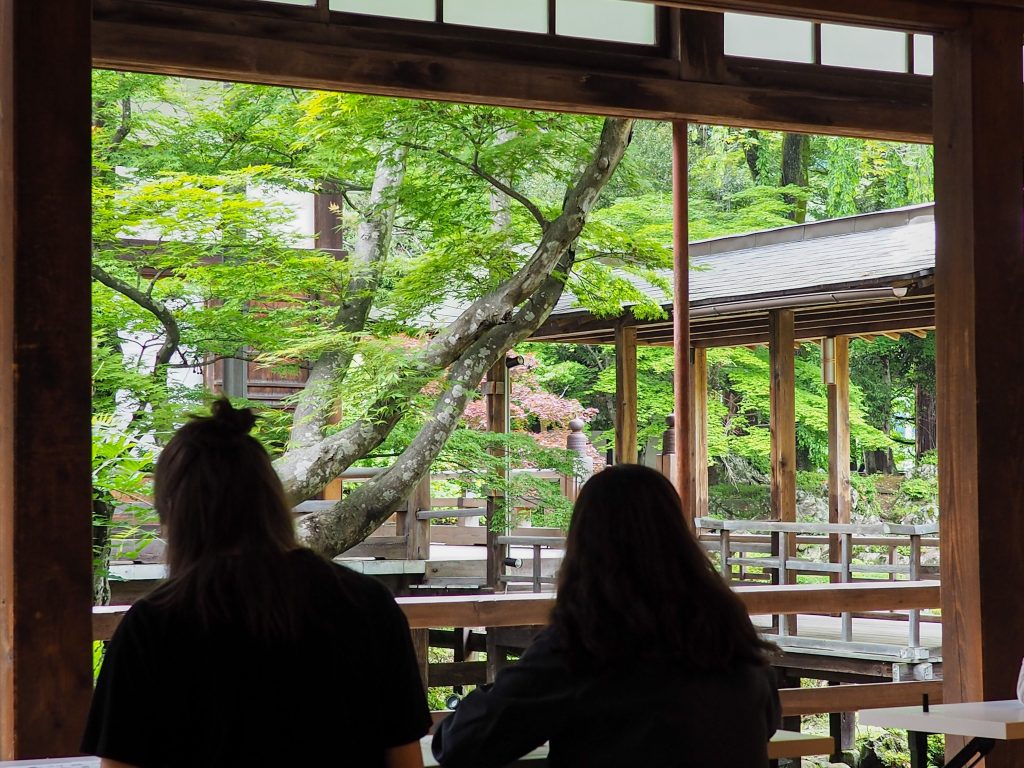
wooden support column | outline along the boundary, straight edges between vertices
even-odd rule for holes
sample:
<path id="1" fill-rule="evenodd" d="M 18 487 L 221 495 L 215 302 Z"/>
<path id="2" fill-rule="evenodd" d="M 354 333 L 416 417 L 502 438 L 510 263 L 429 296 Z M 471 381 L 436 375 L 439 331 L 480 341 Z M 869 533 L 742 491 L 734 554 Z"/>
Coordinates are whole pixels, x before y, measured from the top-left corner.
<path id="1" fill-rule="evenodd" d="M 970 26 L 935 37 L 935 100 L 937 370 L 943 636 L 944 700 L 949 702 L 1014 698 L 1024 635 L 1024 612 L 1019 607 L 1024 588 L 1024 560 L 1019 553 L 1024 534 L 1024 486 L 1021 482 L 1024 450 L 1024 348 L 1019 337 L 1024 324 L 1024 253 L 1022 248 L 1024 156 L 1024 92 L 1022 88 L 1021 40 L 1024 34 L 1020 10 L 979 5 L 970 9 Z M 1024 742 L 1001 742 L 984 763 L 989 768 L 1024 765 Z"/>
<path id="2" fill-rule="evenodd" d="M 90 0 L 0 0 L 0 760 L 77 754 L 92 687 L 91 655 L 90 280 L 90 23 Z"/>
<path id="3" fill-rule="evenodd" d="M 509 432 L 507 398 L 507 389 L 509 377 L 504 355 L 489 371 L 485 383 L 485 389 L 487 424 L 489 431 L 503 434 Z M 504 563 L 507 547 L 497 544 L 497 537 L 502 533 L 495 530 L 494 521 L 504 503 L 499 490 L 495 489 L 488 498 L 486 513 L 487 527 L 487 585 L 494 590 L 501 586 L 500 578 L 504 571 Z"/>
<path id="4" fill-rule="evenodd" d="M 616 394 L 615 427 L 615 464 L 636 464 L 638 459 L 637 436 L 637 331 L 635 326 L 627 326 L 620 323 L 615 330 Z"/>
<path id="5" fill-rule="evenodd" d="M 850 406 L 849 337 L 840 336 L 823 340 L 822 356 L 825 367 L 828 409 L 829 473 L 829 523 L 850 524 L 852 502 L 850 472 L 850 435 L 849 412 Z M 837 563 L 841 560 L 840 543 L 838 535 L 831 535 L 829 541 L 830 562 Z M 838 574 L 832 574 L 832 581 L 839 581 Z"/>
<path id="6" fill-rule="evenodd" d="M 709 500 L 708 452 L 708 391 L 707 352 L 706 348 L 701 347 L 692 349 L 692 366 L 691 375 L 692 381 L 693 423 L 692 427 L 693 441 L 693 466 L 695 513 L 698 518 L 708 516 Z"/>
<path id="7" fill-rule="evenodd" d="M 770 343 L 771 387 L 770 416 L 772 477 L 771 482 L 771 506 L 772 520 L 795 523 L 796 497 L 796 473 L 795 360 L 794 347 L 795 343 L 794 314 L 792 310 L 773 310 L 770 314 Z"/>
<path id="8" fill-rule="evenodd" d="M 418 520 L 417 515 L 420 510 L 429 511 L 432 507 L 432 498 L 430 476 L 429 472 L 413 490 L 406 503 L 406 510 L 396 515 L 396 535 L 406 536 L 406 560 L 428 560 L 430 556 L 430 520 Z"/>
<path id="9" fill-rule="evenodd" d="M 674 476 L 681 499 L 684 512 L 691 525 L 697 509 L 694 493 L 692 450 L 693 414 L 690 367 L 689 284 L 688 229 L 688 129 L 686 121 L 673 122 L 673 243 L 674 291 L 673 314 L 675 429 Z"/>
<path id="10" fill-rule="evenodd" d="M 772 310 L 769 319 L 771 383 L 770 400 L 771 464 L 771 513 L 773 521 L 796 522 L 796 482 L 795 355 L 794 351 L 795 341 L 794 314 L 792 310 Z M 783 535 L 785 560 L 795 555 L 795 537 Z M 790 576 L 783 567 L 774 574 L 775 583 L 790 583 Z M 773 542 L 773 555 L 779 557 L 782 547 L 777 537 Z M 795 627 L 794 617 L 789 617 L 790 631 Z"/>
<path id="11" fill-rule="evenodd" d="M 342 250 L 344 246 L 341 228 L 344 199 L 342 195 L 325 192 L 321 192 L 314 195 L 314 202 L 313 206 L 314 218 L 315 243 L 317 248 Z"/>

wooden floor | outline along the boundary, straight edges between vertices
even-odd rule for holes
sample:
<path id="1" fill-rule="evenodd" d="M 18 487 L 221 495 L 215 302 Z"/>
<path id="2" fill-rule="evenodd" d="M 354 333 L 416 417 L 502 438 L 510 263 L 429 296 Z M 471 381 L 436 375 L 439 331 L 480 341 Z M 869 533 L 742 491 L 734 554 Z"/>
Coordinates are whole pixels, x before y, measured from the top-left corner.
<path id="1" fill-rule="evenodd" d="M 941 623 L 925 622 L 920 623 L 920 644 L 915 652 L 910 650 L 909 624 L 906 620 L 854 618 L 852 640 L 848 643 L 841 642 L 841 617 L 802 615 L 797 617 L 796 637 L 775 636 L 771 638 L 786 651 L 812 655 L 825 655 L 852 659 L 941 663 L 942 632 Z M 753 619 L 755 625 L 764 630 L 771 629 L 771 617 L 756 615 Z"/>

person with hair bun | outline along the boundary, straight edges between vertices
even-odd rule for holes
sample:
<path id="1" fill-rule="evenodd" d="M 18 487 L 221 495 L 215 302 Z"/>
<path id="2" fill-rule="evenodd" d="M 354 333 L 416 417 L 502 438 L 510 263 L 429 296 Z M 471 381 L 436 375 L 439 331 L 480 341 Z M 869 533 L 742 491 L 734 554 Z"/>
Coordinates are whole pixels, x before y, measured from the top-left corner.
<path id="1" fill-rule="evenodd" d="M 472 691 L 440 726 L 433 739 L 433 753 L 444 768 L 499 768 L 548 741 L 550 768 L 615 768 L 626 765 L 647 768 L 762 768 L 768 764 L 767 744 L 780 722 L 780 707 L 772 668 L 767 663 L 775 647 L 758 636 L 742 603 L 715 570 L 687 524 L 677 491 L 662 474 L 639 465 L 620 465 L 595 474 L 580 491 L 569 528 L 552 618 L 517 663 L 499 672 L 493 686 Z"/>
<path id="2" fill-rule="evenodd" d="M 388 590 L 382 584 L 324 559 L 297 543 L 292 513 L 281 484 L 262 445 L 249 432 L 257 417 L 223 399 L 214 402 L 212 417 L 195 417 L 177 432 L 159 455 L 154 480 L 155 503 L 167 545 L 168 579 L 128 611 L 109 644 L 97 684 L 82 751 L 100 756 L 102 768 L 203 766 L 284 766 L 327 763 L 377 768 L 422 768 L 419 741 L 431 724 L 407 622 Z"/>

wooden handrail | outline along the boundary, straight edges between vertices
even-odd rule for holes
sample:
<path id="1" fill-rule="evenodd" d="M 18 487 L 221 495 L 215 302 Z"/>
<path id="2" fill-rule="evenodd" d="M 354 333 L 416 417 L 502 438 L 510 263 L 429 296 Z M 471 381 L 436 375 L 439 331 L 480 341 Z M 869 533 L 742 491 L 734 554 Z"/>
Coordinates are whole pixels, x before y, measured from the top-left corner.
<path id="1" fill-rule="evenodd" d="M 784 717 L 805 715 L 826 714 L 836 712 L 853 712 L 865 709 L 898 706 L 913 706 L 921 703 L 922 695 L 928 694 L 930 703 L 942 703 L 943 689 L 942 680 L 856 684 L 847 684 L 817 688 L 785 688 L 779 690 L 782 713 Z M 435 725 L 451 714 L 450 710 L 430 712 Z"/>
<path id="2" fill-rule="evenodd" d="M 936 535 L 939 531 L 938 524 L 908 525 L 887 523 L 851 524 L 808 523 L 747 520 L 722 520 L 703 516 L 695 521 L 698 530 L 717 530 L 763 532 L 782 532 L 802 534 L 837 534 L 846 533 L 871 536 L 884 535 Z"/>
<path id="3" fill-rule="evenodd" d="M 752 615 L 852 612 L 933 608 L 940 606 L 940 588 L 937 582 L 913 581 L 871 583 L 858 583 L 818 585 L 743 586 L 734 588 Z M 405 597 L 397 599 L 413 629 L 491 626 L 499 627 L 540 625 L 546 623 L 554 603 L 553 594 L 517 594 L 511 595 L 456 596 L 450 597 Z M 108 640 L 129 606 L 109 606 L 93 608 L 94 640 Z"/>
<path id="4" fill-rule="evenodd" d="M 840 685 L 817 688 L 793 688 L 780 690 L 780 698 L 784 716 L 810 715 L 837 712 L 849 712 L 882 707 L 919 705 L 924 694 L 928 694 L 930 703 L 942 703 L 943 686 L 941 680 Z"/>

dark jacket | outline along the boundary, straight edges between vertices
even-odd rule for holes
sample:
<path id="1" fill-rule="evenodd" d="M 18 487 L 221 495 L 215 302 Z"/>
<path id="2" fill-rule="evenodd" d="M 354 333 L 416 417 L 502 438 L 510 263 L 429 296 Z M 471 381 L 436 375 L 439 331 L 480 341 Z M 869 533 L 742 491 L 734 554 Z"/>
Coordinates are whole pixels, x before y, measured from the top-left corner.
<path id="1" fill-rule="evenodd" d="M 520 660 L 500 673 L 493 685 L 469 693 L 454 713 L 440 725 L 433 739 L 433 753 L 444 768 L 500 768 L 549 740 L 551 768 L 621 768 L 625 766 L 688 768 L 764 768 L 767 764 L 767 742 L 780 724 L 780 707 L 772 668 L 745 665 L 726 671 L 697 671 L 671 659 L 637 659 L 595 672 L 574 672 L 551 627 L 542 631 Z"/>

